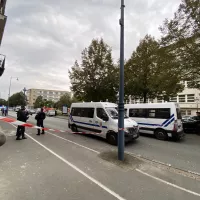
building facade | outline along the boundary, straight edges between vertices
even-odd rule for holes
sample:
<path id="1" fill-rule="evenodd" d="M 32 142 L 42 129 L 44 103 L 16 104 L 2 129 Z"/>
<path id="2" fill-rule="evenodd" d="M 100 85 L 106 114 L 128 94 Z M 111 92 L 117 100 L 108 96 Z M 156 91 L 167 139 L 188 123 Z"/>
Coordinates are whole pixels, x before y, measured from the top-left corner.
<path id="1" fill-rule="evenodd" d="M 181 110 L 182 116 L 185 115 L 190 115 L 195 116 L 197 111 L 200 111 L 200 91 L 199 89 L 189 88 L 187 83 L 186 81 L 183 83 L 185 87 L 183 91 L 175 96 L 170 98 L 170 102 L 175 102 L 179 103 Z M 162 97 L 157 97 L 159 98 L 152 99 L 148 99 L 148 103 L 163 103 L 164 101 Z M 130 96 L 129 98 L 129 103 L 143 103 L 143 99 L 132 99 Z"/>
<path id="2" fill-rule="evenodd" d="M 60 97 L 67 93 L 71 93 L 67 91 L 50 90 L 42 89 L 29 89 L 26 94 L 28 102 L 28 106 L 33 106 L 38 96 L 42 96 L 44 98 L 42 99 L 50 100 L 55 102 L 59 101 Z"/>

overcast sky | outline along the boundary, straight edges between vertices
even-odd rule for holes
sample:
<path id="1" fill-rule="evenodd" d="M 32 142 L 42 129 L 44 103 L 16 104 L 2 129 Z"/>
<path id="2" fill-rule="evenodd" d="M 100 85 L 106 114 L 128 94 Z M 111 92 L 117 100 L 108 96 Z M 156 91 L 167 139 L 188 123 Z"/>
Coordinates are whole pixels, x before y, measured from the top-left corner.
<path id="1" fill-rule="evenodd" d="M 120 28 L 119 24 L 120 10 L 120 0 L 33 0 L 7 0 L 6 13 L 8 17 L 0 52 L 7 56 L 6 63 L 6 69 L 3 76 L 0 79 L 0 97 L 7 98 L 10 78 L 12 76 L 20 78 L 18 82 L 14 77 L 12 80 L 11 94 L 19 91 L 26 87 L 27 89 L 34 88 L 69 90 L 70 84 L 68 72 L 76 59 L 80 60 L 81 51 L 90 44 L 92 39 L 102 37 L 113 48 L 113 57 L 115 60 L 119 58 L 119 34 Z M 125 0 L 126 7 L 125 10 L 125 58 L 129 58 L 133 50 L 135 49 L 139 42 L 147 33 L 159 38 L 160 34 L 158 28 L 162 23 L 165 18 L 172 18 L 179 5 L 182 0 Z"/>

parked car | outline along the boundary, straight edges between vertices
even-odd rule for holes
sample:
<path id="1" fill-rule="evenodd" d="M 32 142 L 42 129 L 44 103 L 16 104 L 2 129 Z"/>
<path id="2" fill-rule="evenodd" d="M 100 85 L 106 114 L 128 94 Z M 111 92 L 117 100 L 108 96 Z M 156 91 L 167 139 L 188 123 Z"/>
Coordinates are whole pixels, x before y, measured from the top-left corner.
<path id="1" fill-rule="evenodd" d="M 30 115 L 35 114 L 36 114 L 36 111 L 34 109 L 30 109 L 29 112 Z"/>
<path id="2" fill-rule="evenodd" d="M 200 124 L 200 120 L 198 120 L 196 116 L 183 116 L 182 118 L 183 128 L 185 133 L 197 133 L 197 128 Z"/>
<path id="3" fill-rule="evenodd" d="M 56 115 L 55 110 L 51 110 L 47 111 L 47 116 L 55 116 Z"/>

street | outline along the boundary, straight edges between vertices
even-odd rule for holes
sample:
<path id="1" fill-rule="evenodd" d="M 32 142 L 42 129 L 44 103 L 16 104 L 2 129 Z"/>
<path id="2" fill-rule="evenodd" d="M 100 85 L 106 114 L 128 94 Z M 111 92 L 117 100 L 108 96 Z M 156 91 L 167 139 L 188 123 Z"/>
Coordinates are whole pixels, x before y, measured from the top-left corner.
<path id="1" fill-rule="evenodd" d="M 77 134 L 72 134 L 68 128 L 67 120 L 50 117 L 45 118 L 45 127 L 61 130 L 66 130 L 66 133 L 59 132 L 47 131 L 45 135 L 36 136 L 37 129 L 26 128 L 28 140 L 16 141 L 15 139 L 16 127 L 8 123 L 0 122 L 0 131 L 4 133 L 7 137 L 7 142 L 0 149 L 0 199 L 9 200 L 13 199 L 17 200 L 48 199 L 52 200 L 63 199 L 103 199 L 107 200 L 116 199 L 145 199 L 179 199 L 183 200 L 190 199 L 199 199 L 200 176 L 182 170 L 186 170 L 200 172 L 199 149 L 200 137 L 196 135 L 186 135 L 185 139 L 179 142 L 167 141 L 159 141 L 153 138 L 141 136 L 137 141 L 126 145 L 126 152 L 136 155 L 136 158 L 127 154 L 127 159 L 124 165 L 114 159 L 116 147 L 109 145 L 102 139 L 96 137 Z M 34 116 L 30 116 L 29 123 L 35 123 Z M 9 116 L 16 117 L 16 113 L 10 111 Z M 161 163 L 171 164 L 172 168 L 163 164 Z M 138 154 L 142 156 L 140 160 Z"/>

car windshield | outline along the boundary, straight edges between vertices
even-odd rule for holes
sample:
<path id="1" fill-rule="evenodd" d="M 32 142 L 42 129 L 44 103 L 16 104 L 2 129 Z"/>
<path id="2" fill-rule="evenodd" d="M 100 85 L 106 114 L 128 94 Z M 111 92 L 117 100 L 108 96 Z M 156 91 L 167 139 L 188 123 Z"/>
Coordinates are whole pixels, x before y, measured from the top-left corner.
<path id="1" fill-rule="evenodd" d="M 117 108 L 106 108 L 106 110 L 111 118 L 116 119 L 118 119 L 118 112 Z M 124 118 L 128 118 L 126 114 L 124 112 Z"/>

